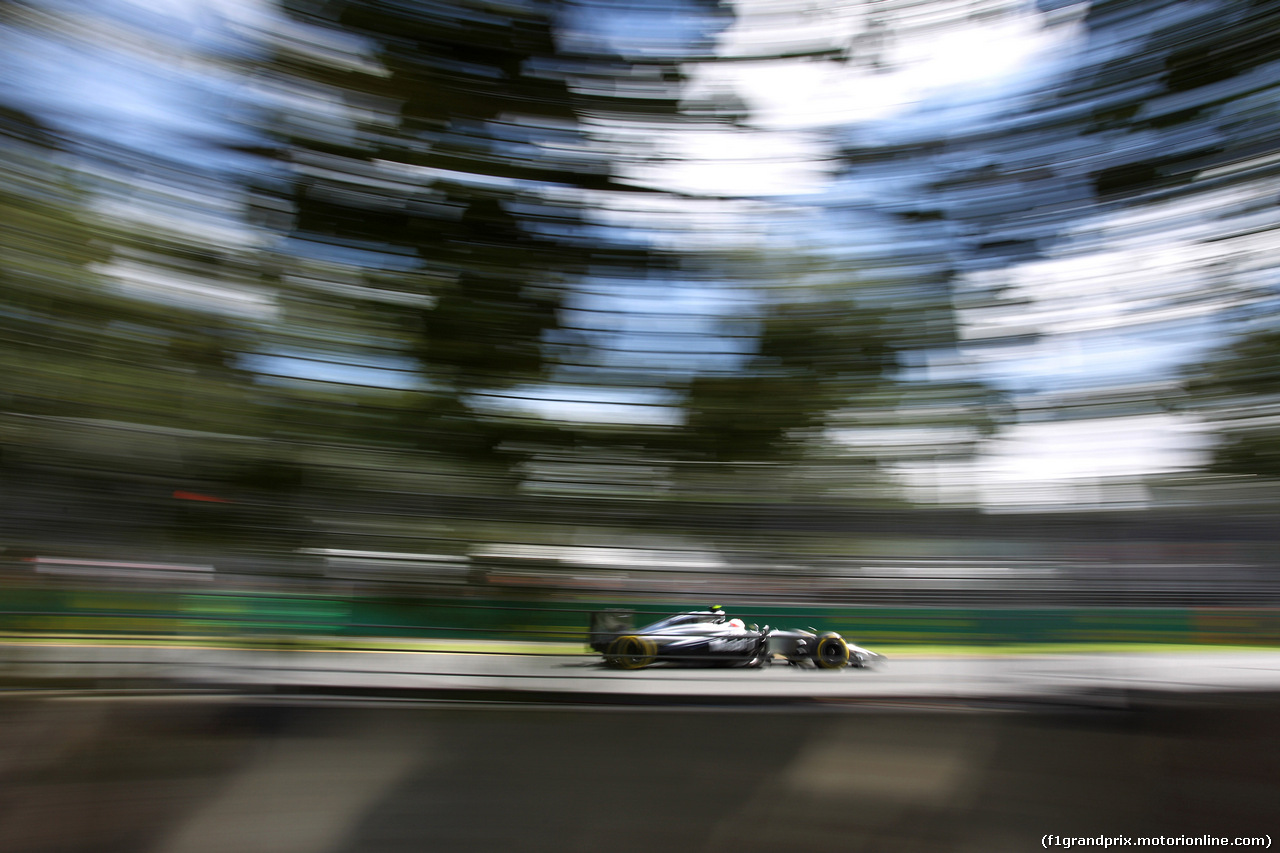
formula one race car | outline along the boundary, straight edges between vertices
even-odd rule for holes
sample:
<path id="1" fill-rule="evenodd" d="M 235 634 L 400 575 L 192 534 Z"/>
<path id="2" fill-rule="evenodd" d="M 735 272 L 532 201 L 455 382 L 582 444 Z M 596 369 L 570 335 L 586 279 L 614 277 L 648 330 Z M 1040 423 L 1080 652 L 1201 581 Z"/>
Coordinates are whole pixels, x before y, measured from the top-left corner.
<path id="1" fill-rule="evenodd" d="M 793 665 L 835 670 L 848 666 L 863 667 L 882 662 L 883 656 L 847 642 L 838 633 L 807 630 L 785 630 L 745 625 L 740 619 L 730 619 L 720 606 L 704 611 L 692 611 L 673 615 L 638 629 L 631 627 L 633 614 L 626 611 L 605 611 L 591 614 L 589 642 L 592 649 L 603 655 L 605 664 L 617 669 L 640 669 L 659 662 L 694 665 L 759 667 L 780 658 Z"/>

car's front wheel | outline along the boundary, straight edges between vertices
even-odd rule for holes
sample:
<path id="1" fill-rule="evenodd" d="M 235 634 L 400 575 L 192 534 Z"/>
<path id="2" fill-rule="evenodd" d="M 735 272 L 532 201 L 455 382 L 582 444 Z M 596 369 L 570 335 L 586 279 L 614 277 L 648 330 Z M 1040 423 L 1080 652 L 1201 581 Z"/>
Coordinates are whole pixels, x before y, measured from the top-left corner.
<path id="1" fill-rule="evenodd" d="M 819 637 L 814 654 L 814 662 L 817 667 L 824 669 L 840 669 L 847 665 L 850 659 L 850 651 L 846 642 L 836 633 L 827 633 Z"/>

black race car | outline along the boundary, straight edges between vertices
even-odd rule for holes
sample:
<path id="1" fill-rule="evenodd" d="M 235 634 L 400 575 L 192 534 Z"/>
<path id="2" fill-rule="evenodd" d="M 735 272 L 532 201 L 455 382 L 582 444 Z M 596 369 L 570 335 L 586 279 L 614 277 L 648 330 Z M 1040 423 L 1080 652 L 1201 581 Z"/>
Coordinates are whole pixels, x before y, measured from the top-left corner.
<path id="1" fill-rule="evenodd" d="M 592 649 L 603 655 L 605 665 L 620 669 L 640 669 L 660 661 L 678 664 L 759 667 L 780 658 L 793 665 L 835 670 L 848 666 L 863 667 L 882 662 L 883 656 L 847 642 L 838 633 L 807 630 L 786 630 L 745 625 L 741 620 L 731 618 L 718 606 L 708 610 L 679 613 L 640 628 L 631 627 L 634 614 L 627 611 L 605 611 L 591 614 L 589 642 Z"/>

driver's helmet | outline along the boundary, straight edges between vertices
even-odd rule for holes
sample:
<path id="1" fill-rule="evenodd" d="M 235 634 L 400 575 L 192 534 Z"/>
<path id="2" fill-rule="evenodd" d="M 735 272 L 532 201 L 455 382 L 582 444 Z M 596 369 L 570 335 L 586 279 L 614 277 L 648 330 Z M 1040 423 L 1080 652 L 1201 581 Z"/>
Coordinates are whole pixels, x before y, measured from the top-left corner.
<path id="1" fill-rule="evenodd" d="M 735 618 L 728 621 L 727 626 L 737 630 L 745 630 L 745 623 L 740 619 Z"/>

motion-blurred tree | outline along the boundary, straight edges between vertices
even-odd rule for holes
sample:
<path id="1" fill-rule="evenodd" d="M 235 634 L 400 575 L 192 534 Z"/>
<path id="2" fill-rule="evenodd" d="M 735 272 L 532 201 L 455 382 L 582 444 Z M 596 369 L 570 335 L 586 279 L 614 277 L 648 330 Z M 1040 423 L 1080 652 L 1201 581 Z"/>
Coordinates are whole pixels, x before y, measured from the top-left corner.
<path id="1" fill-rule="evenodd" d="M 7 165 L 0 177 L 0 218 L 7 226 L 0 237 L 0 355 L 7 380 L 3 409 L 22 414 L 99 418 L 169 426 L 230 427 L 245 415 L 242 399 L 228 406 L 224 386 L 237 381 L 232 324 L 221 318 L 132 296 L 120 290 L 103 270 L 121 240 L 131 238 L 119 225 L 109 225 L 88 207 L 92 196 L 76 182 L 74 173 L 57 162 L 65 155 L 63 138 L 26 113 L 9 107 L 0 112 L 0 147 Z"/>
<path id="2" fill-rule="evenodd" d="M 565 283 L 595 263 L 609 263 L 606 250 L 573 236 L 582 226 L 580 201 L 548 202 L 547 190 L 581 189 L 607 180 L 600 159 L 587 154 L 574 127 L 573 97 L 556 73 L 538 73 L 534 65 L 557 54 L 544 4 L 519 5 L 491 12 L 464 4 L 293 1 L 285 8 L 317 38 L 310 46 L 278 41 L 266 69 L 282 86 L 311 95 L 311 108 L 337 103 L 339 116 L 328 124 L 284 108 L 268 124 L 290 173 L 281 198 L 292 214 L 289 252 L 348 253 L 359 285 L 341 295 L 350 309 L 390 331 L 381 341 L 356 341 L 351 349 L 413 360 L 422 378 L 383 414 L 397 420 L 402 443 L 480 459 L 529 433 L 520 421 L 486 415 L 476 408 L 475 395 L 545 379 L 548 367 L 543 339 L 556 327 Z M 365 46 L 344 57 L 315 47 L 326 34 Z M 307 347 L 332 348 L 335 329 L 313 328 Z M 333 301 L 317 288 L 299 295 L 308 303 Z M 308 290 L 296 275 L 290 288 Z"/>
<path id="3" fill-rule="evenodd" d="M 894 346 L 875 312 L 861 307 L 846 296 L 772 305 L 760 322 L 756 354 L 735 374 L 697 377 L 691 382 L 686 400 L 688 415 L 683 446 L 695 456 L 722 461 L 783 459 L 801 443 L 789 437 L 822 425 L 831 411 L 856 403 L 858 397 L 887 384 L 896 362 Z"/>
<path id="4" fill-rule="evenodd" d="M 753 262 L 733 253 L 697 252 L 697 260 L 600 224 L 597 211 L 627 196 L 673 197 L 619 178 L 621 152 L 590 131 L 604 124 L 730 122 L 738 113 L 682 113 L 679 56 L 592 54 L 557 30 L 563 13 L 592 7 L 552 0 L 493 7 L 478 3 L 289 0 L 284 8 L 300 29 L 267 39 L 271 49 L 257 72 L 281 96 L 263 121 L 284 179 L 257 186 L 262 225 L 278 234 L 283 351 L 327 353 L 335 362 L 393 358 L 417 371 L 402 391 L 359 389 L 298 393 L 291 406 L 308 412 L 299 429 L 324 431 L 348 420 L 347 438 L 416 447 L 508 472 L 543 450 L 561 460 L 577 452 L 588 466 L 640 455 L 662 463 L 794 460 L 822 433 L 833 414 L 898 386 L 901 351 L 953 345 L 950 318 L 923 317 L 920 300 L 863 299 L 830 279 L 851 280 L 849 270 L 782 268 L 788 261 Z M 592 348 L 610 333 L 573 328 L 565 310 L 573 295 L 608 282 L 683 276 L 711 287 L 754 289 L 767 294 L 752 317 L 731 319 L 755 347 L 732 368 L 676 371 L 634 365 L 619 370 Z M 643 426 L 574 424 L 539 418 L 509 401 L 576 382 L 601 388 L 601 398 L 638 389 L 665 394 L 680 411 L 670 422 Z M 980 388 L 953 392 L 950 410 L 974 422 Z M 808 275 L 828 282 L 822 286 L 795 285 Z"/>
<path id="5" fill-rule="evenodd" d="M 160 256 L 164 248 L 154 235 L 141 235 L 120 221 L 108 222 L 92 206 L 94 197 L 73 167 L 76 140 L 20 109 L 0 106 L 0 223 L 0 361 L 0 446 L 6 471 L 5 506 L 35 515 L 37 520 L 1 533 L 10 540 L 58 539 L 61 548 L 80 542 L 130 537 L 132 548 L 146 548 L 162 539 L 170 492 L 191 484 L 183 459 L 200 440 L 193 431 L 250 435 L 255 425 L 250 377 L 237 363 L 245 344 L 244 327 L 225 317 L 127 294 L 108 270 L 117 253 L 133 244 Z"/>
<path id="6" fill-rule="evenodd" d="M 1276 418 L 1280 411 L 1280 329 L 1258 328 L 1245 333 L 1214 353 L 1202 363 L 1187 369 L 1184 385 L 1188 400 L 1180 404 L 1202 416 L 1217 430 L 1218 440 L 1209 463 L 1210 469 L 1218 473 L 1280 477 L 1280 427 Z"/>
<path id="7" fill-rule="evenodd" d="M 31 413 L 83 412 L 83 373 L 65 362 L 70 358 L 80 359 L 86 344 L 99 336 L 111 297 L 91 284 L 90 264 L 103 260 L 106 253 L 82 218 L 83 195 L 74 189 L 67 173 L 52 162 L 59 138 L 26 111 L 0 106 L 0 149 L 6 164 L 0 175 L 0 250 L 0 296 L 4 309 L 0 316 L 0 357 L 6 381 L 4 410 Z"/>

